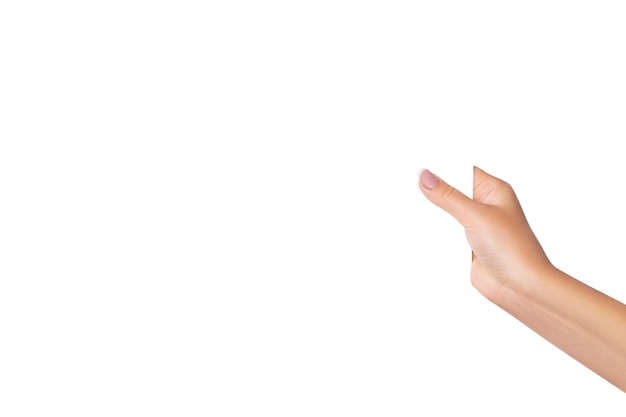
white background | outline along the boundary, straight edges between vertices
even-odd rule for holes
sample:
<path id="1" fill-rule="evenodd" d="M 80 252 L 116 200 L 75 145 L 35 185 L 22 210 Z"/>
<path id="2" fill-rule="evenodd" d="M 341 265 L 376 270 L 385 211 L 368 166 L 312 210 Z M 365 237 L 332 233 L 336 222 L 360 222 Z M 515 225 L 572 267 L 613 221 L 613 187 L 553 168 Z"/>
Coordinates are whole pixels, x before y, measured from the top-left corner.
<path id="1" fill-rule="evenodd" d="M 474 164 L 514 185 L 531 224 L 552 261 L 563 270 L 622 301 L 626 301 L 623 139 L 626 134 L 626 9 L 620 2 L 536 1 L 315 1 L 158 1 L 56 2 L 4 1 L 0 6 L 0 416 L 305 416 L 582 415 L 624 416 L 625 395 L 482 298 L 469 284 L 470 253 L 460 226 L 420 195 L 416 175 L 425 166 L 465 192 L 470 192 Z"/>

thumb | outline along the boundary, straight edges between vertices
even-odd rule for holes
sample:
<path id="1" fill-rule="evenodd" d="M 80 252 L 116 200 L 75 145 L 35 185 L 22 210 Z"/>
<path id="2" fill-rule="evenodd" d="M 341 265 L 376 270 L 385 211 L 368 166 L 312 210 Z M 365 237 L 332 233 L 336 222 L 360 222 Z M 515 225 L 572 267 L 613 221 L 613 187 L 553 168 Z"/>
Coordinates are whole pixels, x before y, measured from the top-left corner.
<path id="1" fill-rule="evenodd" d="M 418 175 L 419 179 L 419 186 L 424 195 L 433 203 L 451 215 L 464 226 L 469 226 L 472 220 L 477 215 L 478 203 L 469 198 L 461 192 L 454 188 L 426 169 L 421 169 Z"/>

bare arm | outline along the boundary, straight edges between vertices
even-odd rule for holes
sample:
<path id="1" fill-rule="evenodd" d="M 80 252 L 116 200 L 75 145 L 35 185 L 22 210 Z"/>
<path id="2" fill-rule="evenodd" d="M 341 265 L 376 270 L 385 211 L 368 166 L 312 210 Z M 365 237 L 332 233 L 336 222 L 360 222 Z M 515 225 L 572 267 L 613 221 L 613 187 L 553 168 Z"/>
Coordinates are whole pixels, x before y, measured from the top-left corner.
<path id="1" fill-rule="evenodd" d="M 483 295 L 562 350 L 622 390 L 626 392 L 626 305 L 588 286 L 554 267 L 548 259 L 528 224 L 515 194 L 509 184 L 475 167 L 473 200 L 467 197 L 428 171 L 420 172 L 420 188 L 428 199 L 452 215 L 465 227 L 466 235 L 472 251 L 471 282 Z"/>

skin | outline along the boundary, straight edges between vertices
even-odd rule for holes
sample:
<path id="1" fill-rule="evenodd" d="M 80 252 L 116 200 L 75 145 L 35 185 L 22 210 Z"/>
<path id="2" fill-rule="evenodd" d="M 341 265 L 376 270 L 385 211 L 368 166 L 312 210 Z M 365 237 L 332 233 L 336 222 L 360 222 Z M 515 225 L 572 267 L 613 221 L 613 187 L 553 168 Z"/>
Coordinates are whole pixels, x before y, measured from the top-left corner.
<path id="1" fill-rule="evenodd" d="M 425 182 L 423 173 L 419 185 L 421 190 L 430 201 L 450 214 L 464 226 L 467 239 L 472 251 L 471 283 L 480 293 L 566 353 L 626 393 L 626 305 L 596 290 L 559 270 L 552 265 L 530 227 L 512 187 L 507 183 L 474 166 L 473 200 L 469 198 L 437 177 Z"/>

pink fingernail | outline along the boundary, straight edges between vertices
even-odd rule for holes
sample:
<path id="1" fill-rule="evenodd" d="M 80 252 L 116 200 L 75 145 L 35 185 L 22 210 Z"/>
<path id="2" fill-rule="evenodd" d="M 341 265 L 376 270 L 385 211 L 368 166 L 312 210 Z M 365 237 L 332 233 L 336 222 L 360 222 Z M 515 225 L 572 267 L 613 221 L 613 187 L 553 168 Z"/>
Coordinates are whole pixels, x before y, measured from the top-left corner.
<path id="1" fill-rule="evenodd" d="M 418 174 L 419 180 L 423 187 L 429 190 L 431 190 L 438 184 L 440 180 L 433 174 L 428 170 L 426 169 L 421 169 Z"/>

